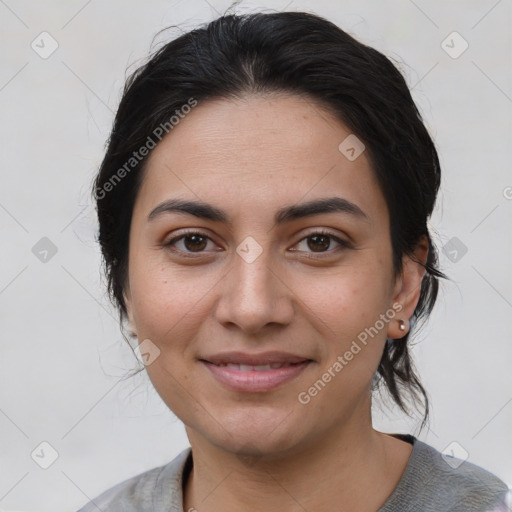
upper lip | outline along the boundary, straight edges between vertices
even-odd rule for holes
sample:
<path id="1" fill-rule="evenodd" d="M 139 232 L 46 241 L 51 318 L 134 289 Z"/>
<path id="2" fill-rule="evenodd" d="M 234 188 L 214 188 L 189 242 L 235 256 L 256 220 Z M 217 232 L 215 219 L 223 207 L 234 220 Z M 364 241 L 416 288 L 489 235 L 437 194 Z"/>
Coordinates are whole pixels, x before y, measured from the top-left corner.
<path id="1" fill-rule="evenodd" d="M 299 363 L 305 361 L 311 361 L 311 359 L 285 352 L 271 351 L 262 353 L 254 354 L 239 352 L 230 352 L 222 353 L 201 357 L 200 360 L 212 363 L 217 365 L 222 364 L 241 364 L 258 366 L 256 365 L 265 365 L 275 363 Z"/>

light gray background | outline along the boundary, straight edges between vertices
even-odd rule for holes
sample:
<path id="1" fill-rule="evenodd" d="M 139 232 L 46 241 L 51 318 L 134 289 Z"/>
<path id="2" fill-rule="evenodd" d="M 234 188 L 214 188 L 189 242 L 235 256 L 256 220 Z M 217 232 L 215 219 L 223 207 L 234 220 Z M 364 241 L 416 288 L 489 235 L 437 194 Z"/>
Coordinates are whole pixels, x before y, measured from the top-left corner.
<path id="1" fill-rule="evenodd" d="M 169 461 L 188 444 L 182 424 L 168 411 L 144 375 L 125 381 L 120 380 L 135 362 L 118 329 L 116 315 L 106 299 L 95 236 L 96 221 L 89 194 L 90 183 L 100 163 L 129 65 L 131 71 L 146 58 L 153 36 L 165 26 L 179 24 L 185 31 L 217 16 L 229 6 L 229 1 L 178 1 L 92 0 L 54 1 L 0 0 L 0 105 L 1 113 L 0 264 L 0 511 L 72 511 L 114 483 Z M 487 468 L 512 486 L 512 337 L 512 208 L 511 139 L 512 131 L 511 0 L 282 1 L 241 3 L 238 13 L 262 7 L 278 10 L 306 10 L 323 15 L 399 62 L 439 149 L 443 172 L 442 193 L 432 224 L 440 248 L 455 237 L 468 249 L 464 256 L 459 246 L 450 258 L 441 252 L 441 265 L 453 280 L 443 284 L 438 305 L 414 352 L 421 376 L 434 404 L 432 428 L 419 436 L 442 451 L 455 440 L 473 462 Z M 375 426 L 387 432 L 415 432 L 416 422 L 376 411 Z M 60 455 L 48 469 L 42 469 L 30 455 L 45 440 Z M 41 58 L 30 46 L 46 30 L 60 45 L 48 59 Z M 457 59 L 447 54 L 441 43 L 456 30 L 470 46 Z M 43 263 L 31 250 L 42 237 L 49 237 L 58 252 Z M 39 449 L 39 461 L 51 455 L 48 448 Z M 447 40 L 453 52 L 461 48 L 460 42 Z M 178 35 L 173 30 L 156 41 Z"/>

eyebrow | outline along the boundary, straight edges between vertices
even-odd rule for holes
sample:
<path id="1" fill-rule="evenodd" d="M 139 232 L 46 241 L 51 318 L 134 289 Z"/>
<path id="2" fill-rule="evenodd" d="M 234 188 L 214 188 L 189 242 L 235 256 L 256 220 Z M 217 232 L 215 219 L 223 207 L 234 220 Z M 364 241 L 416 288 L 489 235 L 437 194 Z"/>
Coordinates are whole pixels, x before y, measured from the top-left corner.
<path id="1" fill-rule="evenodd" d="M 328 213 L 343 213 L 351 215 L 362 220 L 370 221 L 368 217 L 360 207 L 344 198 L 338 197 L 330 197 L 310 201 L 303 203 L 287 206 L 282 208 L 277 211 L 274 219 L 275 223 L 279 225 L 301 218 Z M 148 215 L 148 221 L 151 221 L 163 214 L 176 212 L 191 215 L 198 218 L 230 224 L 229 217 L 226 212 L 210 204 L 198 201 L 185 200 L 176 198 L 164 201 L 155 207 Z"/>

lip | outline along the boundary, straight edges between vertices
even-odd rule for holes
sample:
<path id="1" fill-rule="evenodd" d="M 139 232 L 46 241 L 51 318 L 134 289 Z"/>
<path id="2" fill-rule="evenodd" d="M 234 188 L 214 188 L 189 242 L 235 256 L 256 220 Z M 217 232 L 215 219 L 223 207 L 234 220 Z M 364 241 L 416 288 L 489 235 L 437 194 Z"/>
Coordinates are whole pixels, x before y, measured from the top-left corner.
<path id="1" fill-rule="evenodd" d="M 216 365 L 225 364 L 229 364 L 263 365 L 276 363 L 287 364 L 296 364 L 307 360 L 311 361 L 311 359 L 293 354 L 284 352 L 274 351 L 270 351 L 258 354 L 253 354 L 241 352 L 230 352 L 222 353 L 201 357 L 200 360 L 212 363 Z"/>
<path id="2" fill-rule="evenodd" d="M 231 352 L 202 358 L 199 361 L 208 369 L 216 380 L 231 390 L 241 392 L 265 392 L 276 388 L 294 379 L 308 367 L 312 360 L 295 355 L 281 352 L 269 352 L 261 354 L 249 354 L 238 352 Z M 279 368 L 263 369 L 239 369 L 227 366 L 220 366 L 221 364 L 238 365 L 261 366 L 281 364 L 286 365 Z"/>

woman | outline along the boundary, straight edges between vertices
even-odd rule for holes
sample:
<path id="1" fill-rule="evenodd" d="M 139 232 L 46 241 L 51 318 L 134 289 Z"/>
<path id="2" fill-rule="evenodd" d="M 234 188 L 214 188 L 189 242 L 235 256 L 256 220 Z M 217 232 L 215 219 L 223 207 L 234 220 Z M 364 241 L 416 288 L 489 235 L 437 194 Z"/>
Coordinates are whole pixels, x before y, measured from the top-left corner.
<path id="1" fill-rule="evenodd" d="M 122 322 L 127 320 L 152 384 L 168 407 L 183 421 L 191 446 L 168 464 L 124 481 L 93 500 L 82 511 L 292 511 L 476 511 L 505 510 L 506 484 L 472 463 L 448 464 L 438 451 L 412 436 L 383 434 L 372 427 L 371 393 L 384 386 L 404 412 L 422 402 L 427 420 L 429 402 L 409 357 L 410 336 L 418 321 L 427 317 L 435 303 L 441 274 L 427 225 L 441 181 L 438 155 L 401 74 L 384 55 L 362 44 L 325 19 L 301 12 L 222 17 L 165 45 L 128 79 L 103 162 L 94 185 L 100 228 L 99 236 L 110 292 Z"/>

